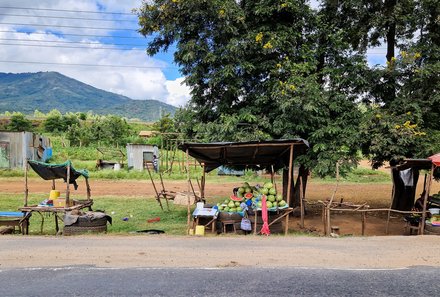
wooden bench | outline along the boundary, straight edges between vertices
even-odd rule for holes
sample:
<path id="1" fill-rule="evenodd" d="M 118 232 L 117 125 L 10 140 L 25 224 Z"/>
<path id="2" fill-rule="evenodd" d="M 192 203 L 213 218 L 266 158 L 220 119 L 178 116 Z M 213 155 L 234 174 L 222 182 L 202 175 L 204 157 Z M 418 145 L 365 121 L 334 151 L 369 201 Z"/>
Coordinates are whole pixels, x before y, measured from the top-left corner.
<path id="1" fill-rule="evenodd" d="M 29 219 L 31 216 L 31 212 L 0 212 L 0 226 L 7 226 L 18 227 L 19 230 L 23 235 L 28 234 L 29 230 Z"/>

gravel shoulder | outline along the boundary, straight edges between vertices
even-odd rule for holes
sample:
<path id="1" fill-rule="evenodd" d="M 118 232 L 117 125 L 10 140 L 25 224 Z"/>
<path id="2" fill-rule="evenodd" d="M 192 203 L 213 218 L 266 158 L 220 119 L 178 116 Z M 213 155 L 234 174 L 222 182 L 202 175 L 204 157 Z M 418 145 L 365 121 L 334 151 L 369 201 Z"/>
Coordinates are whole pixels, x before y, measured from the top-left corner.
<path id="1" fill-rule="evenodd" d="M 129 236 L 82 236 L 68 237 L 14 236 L 2 236 L 0 242 L 0 269 L 31 267 L 49 267 L 87 265 L 99 267 L 129 268 L 142 267 L 190 267 L 209 268 L 246 267 L 309 267 L 357 269 L 380 269 L 401 268 L 413 266 L 440 266 L 440 236 L 400 236 L 378 237 L 356 237 L 338 238 L 263 236 L 227 236 L 205 237 L 149 235 Z"/>

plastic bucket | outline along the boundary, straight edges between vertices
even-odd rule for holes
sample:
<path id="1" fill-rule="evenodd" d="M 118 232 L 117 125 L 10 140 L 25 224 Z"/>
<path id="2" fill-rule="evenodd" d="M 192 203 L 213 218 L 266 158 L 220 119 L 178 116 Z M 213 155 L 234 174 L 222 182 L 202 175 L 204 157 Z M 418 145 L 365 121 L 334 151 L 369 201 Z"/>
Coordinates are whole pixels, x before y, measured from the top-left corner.
<path id="1" fill-rule="evenodd" d="M 119 163 L 115 163 L 114 165 L 114 169 L 115 171 L 119 171 L 121 169 L 121 165 Z"/>
<path id="2" fill-rule="evenodd" d="M 60 195 L 60 191 L 56 190 L 52 190 L 51 189 L 49 198 L 52 200 L 57 199 Z"/>
<path id="3" fill-rule="evenodd" d="M 440 208 L 430 208 L 428 211 L 433 215 L 438 215 L 440 212 Z"/>
<path id="4" fill-rule="evenodd" d="M 195 231 L 195 235 L 200 236 L 204 236 L 205 232 L 205 226 L 201 225 L 197 225 Z"/>

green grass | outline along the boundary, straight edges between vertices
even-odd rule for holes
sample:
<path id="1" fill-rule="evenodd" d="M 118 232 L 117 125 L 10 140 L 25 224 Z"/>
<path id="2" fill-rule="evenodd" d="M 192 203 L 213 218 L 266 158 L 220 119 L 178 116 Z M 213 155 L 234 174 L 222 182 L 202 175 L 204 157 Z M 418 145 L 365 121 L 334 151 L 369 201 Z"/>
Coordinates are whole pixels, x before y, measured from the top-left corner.
<path id="1" fill-rule="evenodd" d="M 345 183 L 390 183 L 391 179 L 390 174 L 386 172 L 365 168 L 358 167 L 349 172 L 344 176 L 340 176 L 340 182 Z M 319 178 L 313 177 L 314 182 L 336 182 L 336 177 L 331 177 Z"/>
<path id="2" fill-rule="evenodd" d="M 112 217 L 113 225 L 109 224 L 107 233 L 112 234 L 128 234 L 136 231 L 148 229 L 157 229 L 165 231 L 166 234 L 177 235 L 186 235 L 187 211 L 186 207 L 170 204 L 170 211 L 162 211 L 155 199 L 128 198 L 126 197 L 94 197 L 94 201 L 93 210 L 102 210 Z M 0 203 L 2 211 L 18 211 L 18 208 L 23 205 L 23 195 L 15 195 L 0 193 Z M 44 215 L 44 222 L 43 235 L 55 235 L 55 221 L 53 216 L 46 213 Z M 37 213 L 34 213 L 30 220 L 29 235 L 39 235 L 42 217 Z M 34 197 L 30 196 L 29 205 L 38 204 L 43 198 Z M 157 217 L 161 218 L 160 221 L 152 223 L 146 221 Z M 125 218 L 129 219 L 126 221 L 122 220 Z"/>

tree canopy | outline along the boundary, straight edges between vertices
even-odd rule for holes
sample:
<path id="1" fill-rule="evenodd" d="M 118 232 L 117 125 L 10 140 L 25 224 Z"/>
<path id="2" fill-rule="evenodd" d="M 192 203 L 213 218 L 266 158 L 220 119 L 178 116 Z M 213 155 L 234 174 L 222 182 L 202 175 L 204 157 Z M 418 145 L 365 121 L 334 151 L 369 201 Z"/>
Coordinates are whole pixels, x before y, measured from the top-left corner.
<path id="1" fill-rule="evenodd" d="M 439 130 L 439 56 L 440 9 L 436 0 L 372 1 L 356 0 L 344 1 L 322 0 L 316 8 L 306 1 L 284 0 L 152 0 L 145 2 L 138 10 L 140 33 L 151 38 L 146 50 L 151 56 L 175 46 L 174 58 L 191 90 L 192 98 L 188 105 L 174 116 L 180 129 L 191 137 L 207 141 L 231 141 L 299 137 L 307 139 L 312 145 L 310 152 L 302 161 L 323 175 L 331 173 L 337 160 L 347 167 L 356 163 L 360 149 L 378 166 L 391 158 L 404 156 L 413 157 L 432 152 L 435 146 L 429 143 L 427 136 Z M 367 52 L 375 48 L 381 50 L 387 61 L 387 65 L 370 65 Z"/>

